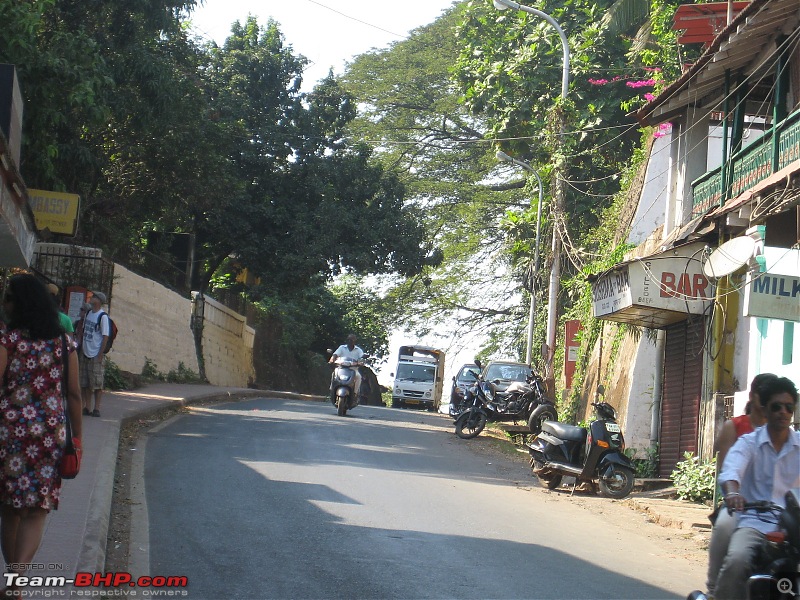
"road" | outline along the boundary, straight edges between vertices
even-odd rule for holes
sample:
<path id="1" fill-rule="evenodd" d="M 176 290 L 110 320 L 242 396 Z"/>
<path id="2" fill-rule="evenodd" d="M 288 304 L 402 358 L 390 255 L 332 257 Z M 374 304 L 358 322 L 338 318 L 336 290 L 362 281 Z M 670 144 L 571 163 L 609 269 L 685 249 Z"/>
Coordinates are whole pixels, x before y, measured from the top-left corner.
<path id="1" fill-rule="evenodd" d="M 362 406 L 341 419 L 330 404 L 289 400 L 261 399 L 194 409 L 151 431 L 143 447 L 146 508 L 136 529 L 145 536 L 140 542 L 139 574 L 189 577 L 188 597 L 194 599 L 313 598 L 679 598 L 702 583 L 703 563 L 627 506 L 601 498 L 578 498 L 536 487 L 524 462 L 490 448 L 488 439 L 460 440 L 452 432 L 451 422 L 445 415 Z"/>

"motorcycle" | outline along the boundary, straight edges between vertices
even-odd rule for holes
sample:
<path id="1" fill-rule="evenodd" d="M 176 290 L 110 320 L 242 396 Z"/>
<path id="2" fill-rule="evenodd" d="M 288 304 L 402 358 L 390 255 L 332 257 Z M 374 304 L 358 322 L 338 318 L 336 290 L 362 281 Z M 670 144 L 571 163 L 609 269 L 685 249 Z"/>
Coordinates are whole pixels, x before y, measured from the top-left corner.
<path id="1" fill-rule="evenodd" d="M 498 392 L 495 383 L 485 381 L 481 375 L 476 375 L 476 382 L 465 394 L 465 408 L 455 417 L 455 434 L 462 439 L 472 439 L 482 432 L 487 422 L 513 422 L 526 421 L 533 434 L 538 433 L 541 429 L 541 423 L 546 420 L 556 420 L 557 414 L 553 402 L 544 396 L 544 382 L 540 376 L 532 373 L 528 376 L 526 383 L 514 382 L 502 393 Z"/>
<path id="2" fill-rule="evenodd" d="M 763 522 L 776 523 L 776 531 L 766 534 L 766 542 L 753 561 L 753 571 L 747 582 L 747 599 L 752 600 L 787 599 L 795 597 L 800 581 L 798 574 L 798 564 L 800 560 L 800 504 L 794 494 L 790 491 L 785 494 L 786 508 L 765 501 L 745 503 L 743 511 L 753 510 Z M 695 590 L 687 596 L 687 600 L 708 600 L 708 596 L 699 590 Z"/>
<path id="3" fill-rule="evenodd" d="M 616 421 L 616 410 L 606 402 L 592 403 L 598 418 L 585 428 L 547 420 L 542 425 L 542 431 L 529 446 L 532 472 L 547 489 L 556 489 L 561 483 L 563 476 L 574 476 L 577 482 L 597 482 L 602 495 L 617 499 L 626 497 L 632 491 L 635 469 L 631 461 L 624 453 L 624 440 L 620 427 Z"/>
<path id="4" fill-rule="evenodd" d="M 364 355 L 360 361 L 358 361 L 345 357 L 337 357 L 336 361 L 331 365 L 335 368 L 331 380 L 330 395 L 330 399 L 333 405 L 337 407 L 337 414 L 340 416 L 345 416 L 347 410 L 353 409 L 359 404 L 359 400 L 354 392 L 354 388 L 356 376 L 356 370 L 365 363 L 363 361 L 368 355 Z"/>

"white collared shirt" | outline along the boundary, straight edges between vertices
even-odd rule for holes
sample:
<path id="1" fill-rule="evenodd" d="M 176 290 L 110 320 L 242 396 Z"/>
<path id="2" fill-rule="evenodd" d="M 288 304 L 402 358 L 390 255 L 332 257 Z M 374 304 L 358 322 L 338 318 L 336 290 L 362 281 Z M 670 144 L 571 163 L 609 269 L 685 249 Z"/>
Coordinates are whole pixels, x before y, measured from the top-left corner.
<path id="1" fill-rule="evenodd" d="M 346 344 L 336 349 L 334 353 L 336 356 L 341 357 L 348 358 L 352 360 L 357 361 L 362 358 L 364 353 L 362 349 L 358 346 L 354 346 L 353 350 L 350 350 Z"/>
<path id="2" fill-rule="evenodd" d="M 788 439 L 779 452 L 774 449 L 765 425 L 752 432 L 739 437 L 725 458 L 719 481 L 721 486 L 728 481 L 737 481 L 740 485 L 740 492 L 747 503 L 768 500 L 785 508 L 785 493 L 790 490 L 800 499 L 800 432 L 790 430 Z M 739 517 L 739 527 L 750 527 L 765 533 L 776 530 L 775 524 L 761 521 L 753 511 L 744 511 Z"/>

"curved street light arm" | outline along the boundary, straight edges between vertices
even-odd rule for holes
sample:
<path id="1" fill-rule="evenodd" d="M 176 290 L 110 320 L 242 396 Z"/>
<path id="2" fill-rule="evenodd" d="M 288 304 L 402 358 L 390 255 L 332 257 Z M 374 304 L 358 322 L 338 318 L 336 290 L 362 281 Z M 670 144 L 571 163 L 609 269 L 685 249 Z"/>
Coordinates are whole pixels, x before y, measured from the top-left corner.
<path id="1" fill-rule="evenodd" d="M 569 85 L 569 74 L 570 58 L 568 41 L 564 31 L 553 17 L 537 9 L 520 4 L 511 0 L 493 0 L 494 7 L 499 10 L 510 8 L 530 13 L 544 19 L 554 27 L 558 33 L 562 43 L 563 57 L 562 86 L 561 93 L 562 99 L 566 99 Z"/>

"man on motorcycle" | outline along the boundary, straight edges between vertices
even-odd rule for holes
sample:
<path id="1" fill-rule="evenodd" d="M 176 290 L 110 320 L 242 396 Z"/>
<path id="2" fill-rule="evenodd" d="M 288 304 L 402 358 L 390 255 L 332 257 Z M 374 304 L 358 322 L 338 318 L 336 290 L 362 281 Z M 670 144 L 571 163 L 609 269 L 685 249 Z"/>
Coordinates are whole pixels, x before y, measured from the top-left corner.
<path id="1" fill-rule="evenodd" d="M 331 356 L 329 363 L 335 363 L 337 358 L 341 357 L 350 359 L 354 361 L 360 361 L 364 355 L 364 351 L 356 345 L 357 338 L 356 335 L 351 333 L 347 337 L 346 343 L 338 347 Z M 354 388 L 353 392 L 356 398 L 358 398 L 361 381 L 361 375 L 359 369 L 355 368 L 355 373 Z"/>
<path id="2" fill-rule="evenodd" d="M 717 475 L 721 472 L 725 457 L 738 438 L 765 424 L 766 420 L 759 398 L 764 385 L 769 381 L 778 378 L 772 373 L 763 373 L 755 376 L 751 383 L 745 414 L 725 421 L 716 444 L 717 458 Z M 738 515 L 734 513 L 729 513 L 724 505 L 715 511 L 715 517 L 709 545 L 709 559 L 707 579 L 707 595 L 714 596 L 720 569 L 727 552 L 730 539 L 736 528 Z"/>
<path id="3" fill-rule="evenodd" d="M 727 509 L 742 511 L 746 502 L 769 501 L 785 507 L 785 493 L 791 491 L 800 498 L 800 432 L 792 430 L 792 421 L 798 398 L 797 388 L 789 378 L 782 377 L 767 381 L 761 391 L 759 399 L 766 415 L 767 423 L 753 432 L 740 437 L 726 456 L 719 479 Z M 746 599 L 747 581 L 751 573 L 753 560 L 765 542 L 765 534 L 774 529 L 774 525 L 758 519 L 757 515 L 745 512 L 739 516 L 737 528 L 733 534 L 716 585 L 716 599 Z"/>

